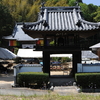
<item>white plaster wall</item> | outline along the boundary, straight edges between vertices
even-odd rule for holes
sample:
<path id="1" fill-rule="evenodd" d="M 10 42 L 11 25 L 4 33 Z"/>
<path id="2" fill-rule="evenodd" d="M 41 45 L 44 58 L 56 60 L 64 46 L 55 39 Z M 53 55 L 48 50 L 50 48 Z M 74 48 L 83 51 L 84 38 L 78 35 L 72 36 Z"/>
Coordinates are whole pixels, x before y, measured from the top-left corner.
<path id="1" fill-rule="evenodd" d="M 100 72 L 100 64 L 77 64 L 77 72 Z"/>
<path id="2" fill-rule="evenodd" d="M 19 70 L 19 72 L 42 72 L 42 67 L 21 67 Z"/>

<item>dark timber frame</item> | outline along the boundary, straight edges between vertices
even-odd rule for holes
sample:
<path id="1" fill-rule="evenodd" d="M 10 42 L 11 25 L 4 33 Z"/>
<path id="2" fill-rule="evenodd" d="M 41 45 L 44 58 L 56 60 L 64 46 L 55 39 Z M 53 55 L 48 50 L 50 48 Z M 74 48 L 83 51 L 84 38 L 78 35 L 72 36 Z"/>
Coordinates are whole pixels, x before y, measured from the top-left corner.
<path id="1" fill-rule="evenodd" d="M 79 43 L 79 39 L 77 35 L 73 36 L 75 35 L 69 35 L 65 37 L 64 35 L 64 40 L 65 41 L 61 41 L 59 42 L 64 42 L 59 44 L 61 45 L 58 45 L 59 41 L 56 40 L 57 38 L 59 40 L 59 38 L 63 37 L 63 35 L 57 36 L 59 35 L 55 36 L 51 36 L 51 37 L 54 37 L 54 45 L 52 46 L 49 45 L 49 46 L 45 43 L 47 43 L 47 38 L 51 38 L 50 37 L 49 35 L 49 37 L 45 36 L 44 37 L 44 45 L 42 46 L 36 46 L 36 50 L 41 50 L 42 48 L 43 52 L 43 69 L 44 73 L 49 73 L 50 75 L 50 54 L 72 54 L 73 56 L 73 68 L 72 72 L 74 75 L 77 71 L 77 63 L 81 63 L 81 49 Z M 71 40 L 68 41 L 68 37 L 70 37 L 74 40 L 69 41 Z M 70 42 L 73 42 L 71 45 Z"/>
<path id="2" fill-rule="evenodd" d="M 81 15 L 81 11 L 79 6 L 67 7 L 46 7 L 42 6 L 38 17 L 38 21 L 36 22 L 27 23 L 27 22 L 23 24 L 23 28 L 24 32 L 34 38 L 43 38 L 44 45 L 36 45 L 36 50 L 39 51 L 43 51 L 43 72 L 46 73 L 50 73 L 50 54 L 72 54 L 73 56 L 73 68 L 72 72 L 74 75 L 77 71 L 77 63 L 81 63 L 81 51 L 84 50 L 89 50 L 89 47 L 94 44 L 99 42 L 100 34 L 100 23 L 96 23 L 85 21 Z M 54 41 L 52 45 L 49 44 L 48 46 L 47 41 L 52 42 L 50 41 Z"/>

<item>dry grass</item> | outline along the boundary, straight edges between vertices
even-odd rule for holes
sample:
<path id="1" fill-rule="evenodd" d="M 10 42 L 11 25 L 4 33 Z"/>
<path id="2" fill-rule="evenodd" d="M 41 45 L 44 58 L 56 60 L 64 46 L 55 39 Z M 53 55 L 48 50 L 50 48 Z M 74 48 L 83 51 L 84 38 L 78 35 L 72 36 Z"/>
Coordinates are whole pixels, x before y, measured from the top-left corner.
<path id="1" fill-rule="evenodd" d="M 0 95 L 0 100 L 100 100 L 100 95 L 88 94 L 83 94 L 71 95 L 61 96 L 57 94 L 54 94 L 50 93 L 49 95 L 45 95 L 39 96 L 40 95 L 26 96 L 21 95 L 23 96 L 14 96 L 4 95 Z"/>

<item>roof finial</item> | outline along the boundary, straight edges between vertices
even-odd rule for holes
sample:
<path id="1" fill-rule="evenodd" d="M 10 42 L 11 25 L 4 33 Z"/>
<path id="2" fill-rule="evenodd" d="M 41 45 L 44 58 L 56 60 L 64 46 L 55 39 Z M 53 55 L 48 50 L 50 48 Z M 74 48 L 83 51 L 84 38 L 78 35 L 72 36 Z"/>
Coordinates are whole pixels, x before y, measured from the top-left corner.
<path id="1" fill-rule="evenodd" d="M 43 13 L 43 9 L 45 2 L 42 2 L 41 5 L 41 14 L 43 18 L 44 11 Z"/>
<path id="2" fill-rule="evenodd" d="M 44 7 L 45 2 L 43 2 L 42 1 L 41 6 Z"/>
<path id="3" fill-rule="evenodd" d="M 76 6 L 80 6 L 79 5 L 78 1 L 74 2 L 76 3 Z"/>

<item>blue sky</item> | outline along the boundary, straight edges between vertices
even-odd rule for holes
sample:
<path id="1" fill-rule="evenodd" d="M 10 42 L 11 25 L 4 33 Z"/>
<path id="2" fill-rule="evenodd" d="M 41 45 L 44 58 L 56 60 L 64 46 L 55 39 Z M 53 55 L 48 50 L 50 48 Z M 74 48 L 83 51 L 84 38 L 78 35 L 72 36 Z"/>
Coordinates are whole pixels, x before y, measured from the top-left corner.
<path id="1" fill-rule="evenodd" d="M 91 3 L 95 5 L 100 6 L 100 0 L 81 0 L 84 2 L 82 3 L 90 4 Z"/>

